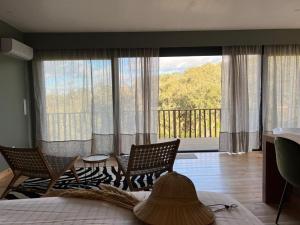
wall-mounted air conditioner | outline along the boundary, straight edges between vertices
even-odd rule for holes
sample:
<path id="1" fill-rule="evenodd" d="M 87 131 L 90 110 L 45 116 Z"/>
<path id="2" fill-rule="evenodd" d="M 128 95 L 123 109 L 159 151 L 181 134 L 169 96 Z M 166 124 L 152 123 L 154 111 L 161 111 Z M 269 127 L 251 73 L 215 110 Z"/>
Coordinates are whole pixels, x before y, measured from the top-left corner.
<path id="1" fill-rule="evenodd" d="M 1 38 L 1 53 L 7 55 L 20 59 L 27 60 L 31 60 L 33 57 L 33 49 L 30 47 L 14 39 L 10 38 Z"/>

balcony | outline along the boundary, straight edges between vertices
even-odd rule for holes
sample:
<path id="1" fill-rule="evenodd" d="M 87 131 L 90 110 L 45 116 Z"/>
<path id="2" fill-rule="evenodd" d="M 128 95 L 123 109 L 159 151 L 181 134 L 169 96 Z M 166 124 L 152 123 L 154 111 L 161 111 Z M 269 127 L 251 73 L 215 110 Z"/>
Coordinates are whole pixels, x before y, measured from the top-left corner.
<path id="1" fill-rule="evenodd" d="M 219 137 L 220 129 L 221 109 L 217 108 L 215 109 L 164 109 L 158 110 L 158 133 L 159 141 L 166 141 L 170 139 L 177 138 L 181 138 L 180 151 L 204 151 L 219 150 Z"/>
<path id="2" fill-rule="evenodd" d="M 158 138 L 159 142 L 166 141 L 176 138 L 181 138 L 180 151 L 194 151 L 219 150 L 220 116 L 221 109 L 216 108 L 217 109 L 166 109 L 158 110 Z M 48 113 L 46 123 L 45 123 L 47 135 L 51 140 L 59 141 L 62 140 L 76 140 L 89 139 L 90 132 L 77 132 L 78 129 L 82 129 L 86 131 L 90 131 L 92 129 L 92 125 L 84 121 L 91 121 L 92 112 L 81 112 L 79 113 Z M 111 120 L 98 121 L 97 124 L 101 124 L 112 129 L 112 125 L 110 123 Z M 132 117 L 131 112 L 128 117 Z"/>

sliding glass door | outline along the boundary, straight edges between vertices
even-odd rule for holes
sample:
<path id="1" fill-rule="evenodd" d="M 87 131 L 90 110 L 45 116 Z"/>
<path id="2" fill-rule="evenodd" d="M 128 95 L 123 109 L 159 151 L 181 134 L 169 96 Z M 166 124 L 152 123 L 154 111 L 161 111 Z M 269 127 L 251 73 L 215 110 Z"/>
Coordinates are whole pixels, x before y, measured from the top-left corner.
<path id="1" fill-rule="evenodd" d="M 159 108 L 158 112 L 159 124 L 158 136 L 161 141 L 177 137 L 181 138 L 180 151 L 210 151 L 219 149 L 219 141 L 221 105 L 221 65 L 222 57 L 217 55 L 215 56 L 210 56 L 160 57 L 160 69 Z"/>
<path id="2" fill-rule="evenodd" d="M 76 154 L 85 155 L 101 153 L 129 153 L 131 145 L 155 142 L 157 137 L 157 116 L 156 112 L 158 99 L 158 51 L 146 50 L 131 50 L 127 51 L 107 50 L 95 55 L 91 53 L 85 54 L 81 52 L 68 53 L 43 55 L 39 59 L 34 61 L 35 77 L 35 92 L 37 111 L 37 138 L 48 153 L 58 155 L 72 155 Z"/>

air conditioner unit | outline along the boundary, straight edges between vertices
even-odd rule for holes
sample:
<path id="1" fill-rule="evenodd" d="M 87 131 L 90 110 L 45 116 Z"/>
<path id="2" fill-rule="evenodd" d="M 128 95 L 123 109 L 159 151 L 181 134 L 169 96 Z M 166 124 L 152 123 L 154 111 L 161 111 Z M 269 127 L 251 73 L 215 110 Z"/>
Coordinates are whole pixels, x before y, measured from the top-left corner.
<path id="1" fill-rule="evenodd" d="M 14 39 L 10 38 L 1 38 L 1 53 L 11 56 L 15 58 L 26 60 L 31 60 L 33 57 L 33 49 L 30 47 Z"/>

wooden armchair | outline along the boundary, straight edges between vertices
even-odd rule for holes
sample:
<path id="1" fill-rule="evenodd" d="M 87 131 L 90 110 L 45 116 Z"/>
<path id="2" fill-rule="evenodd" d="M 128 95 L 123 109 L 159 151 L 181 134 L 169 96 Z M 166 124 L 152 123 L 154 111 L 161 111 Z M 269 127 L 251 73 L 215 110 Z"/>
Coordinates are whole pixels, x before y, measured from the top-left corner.
<path id="1" fill-rule="evenodd" d="M 47 155 L 43 154 L 40 149 L 36 148 L 12 148 L 0 146 L 0 151 L 5 159 L 12 170 L 14 176 L 9 184 L 6 189 L 1 196 L 1 198 L 4 198 L 13 186 L 14 184 L 21 175 L 33 178 L 43 178 L 50 179 L 50 182 L 46 191 L 46 195 L 56 182 L 66 171 L 70 169 L 76 178 L 78 183 L 79 181 L 74 165 L 79 156 L 73 157 L 59 157 Z"/>
<path id="2" fill-rule="evenodd" d="M 173 170 L 173 166 L 176 156 L 180 142 L 178 138 L 176 141 L 145 145 L 132 145 L 130 155 L 124 155 L 116 157 L 118 164 L 118 169 L 120 174 L 123 173 L 131 191 L 135 191 L 144 190 L 151 188 L 150 186 L 143 187 L 139 188 L 135 188 L 130 178 L 135 175 L 140 175 L 152 173 L 165 172 L 165 171 L 172 172 Z"/>

